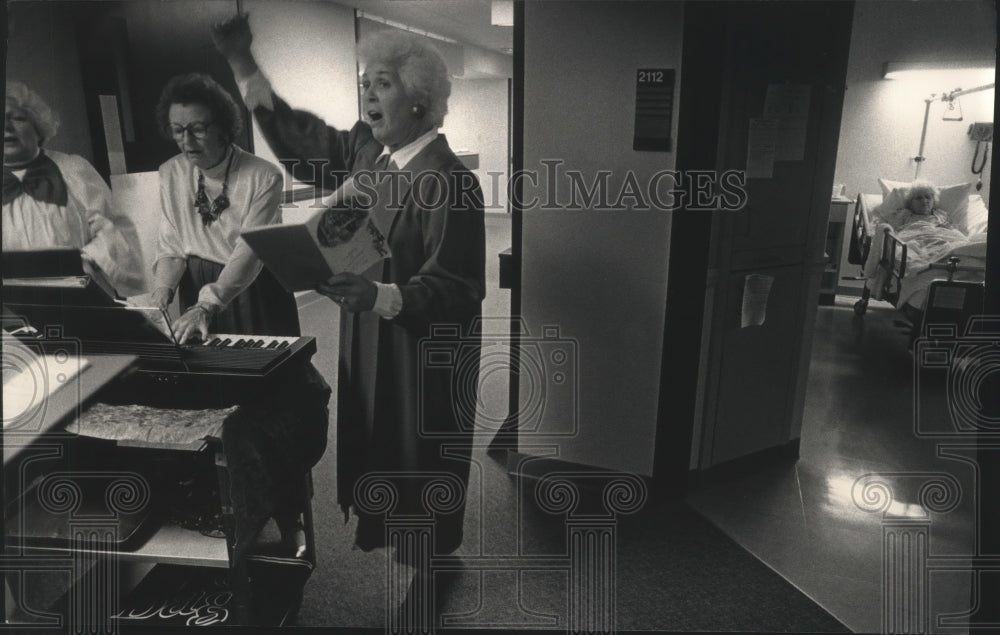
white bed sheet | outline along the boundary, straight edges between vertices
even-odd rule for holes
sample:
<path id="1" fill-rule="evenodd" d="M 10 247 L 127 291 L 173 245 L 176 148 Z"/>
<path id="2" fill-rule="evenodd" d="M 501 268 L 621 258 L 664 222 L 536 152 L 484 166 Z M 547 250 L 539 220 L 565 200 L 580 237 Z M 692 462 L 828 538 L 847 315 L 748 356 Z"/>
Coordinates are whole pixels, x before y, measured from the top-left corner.
<path id="1" fill-rule="evenodd" d="M 979 282 L 985 280 L 986 254 L 986 231 L 981 231 L 961 240 L 963 235 L 958 229 L 947 232 L 947 239 L 935 244 L 931 241 L 921 240 L 916 241 L 929 249 L 924 252 L 919 251 L 919 246 L 908 243 L 911 248 L 907 256 L 907 269 L 901 283 L 896 306 L 901 307 L 906 303 L 922 310 L 928 288 L 933 281 L 948 279 L 947 270 L 929 267 L 930 263 L 947 263 L 950 257 L 957 256 L 961 267 L 974 267 L 974 271 L 958 271 L 953 275 L 952 280 Z M 873 299 L 882 299 L 882 290 L 889 273 L 878 266 L 881 257 L 884 229 L 891 226 L 878 217 L 876 209 L 883 198 L 878 194 L 861 194 L 862 202 L 872 222 L 868 232 L 872 239 L 870 250 L 864 268 L 866 283 Z M 908 238 L 905 230 L 898 235 L 902 239 Z"/>
<path id="2" fill-rule="evenodd" d="M 938 261 L 944 263 L 948 262 L 948 257 L 955 256 L 959 258 L 959 267 L 975 267 L 974 271 L 958 270 L 953 275 L 951 280 L 960 281 L 981 282 L 985 280 L 986 262 L 986 233 L 970 236 L 970 242 L 951 251 Z M 915 270 L 908 270 L 902 281 L 899 298 L 897 302 L 898 307 L 909 304 L 919 309 L 923 309 L 927 291 L 931 283 L 936 280 L 948 280 L 948 274 L 946 270 L 926 266 Z"/>

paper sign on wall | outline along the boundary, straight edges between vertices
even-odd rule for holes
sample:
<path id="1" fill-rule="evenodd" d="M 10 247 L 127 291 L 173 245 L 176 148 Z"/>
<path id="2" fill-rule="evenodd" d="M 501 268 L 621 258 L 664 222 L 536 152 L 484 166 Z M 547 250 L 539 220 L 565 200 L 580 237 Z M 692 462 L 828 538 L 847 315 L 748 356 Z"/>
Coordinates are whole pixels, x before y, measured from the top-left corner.
<path id="1" fill-rule="evenodd" d="M 777 122 L 775 145 L 775 161 L 799 161 L 804 158 L 806 135 L 806 129 L 810 99 L 810 86 L 806 84 L 770 84 L 767 88 L 765 99 L 763 117 Z"/>
<path id="2" fill-rule="evenodd" d="M 764 324 L 766 317 L 766 311 L 770 293 L 774 280 L 773 276 L 761 274 L 750 274 L 745 277 L 741 313 L 741 328 L 746 328 L 752 326 L 760 326 Z"/>
<path id="3" fill-rule="evenodd" d="M 746 178 L 771 178 L 773 174 L 773 167 L 775 156 L 777 129 L 777 121 L 771 119 L 751 118 L 749 124 L 748 145 L 746 165 Z"/>

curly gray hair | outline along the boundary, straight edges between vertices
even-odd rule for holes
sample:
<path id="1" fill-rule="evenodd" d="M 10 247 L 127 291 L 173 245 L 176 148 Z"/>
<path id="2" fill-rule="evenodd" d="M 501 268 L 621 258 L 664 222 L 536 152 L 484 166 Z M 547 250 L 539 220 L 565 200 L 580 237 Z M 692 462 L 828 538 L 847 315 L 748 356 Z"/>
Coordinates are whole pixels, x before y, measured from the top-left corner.
<path id="1" fill-rule="evenodd" d="M 930 181 L 913 181 L 907 190 L 904 203 L 907 209 L 911 209 L 911 203 L 916 197 L 925 194 L 929 194 L 932 198 L 932 208 L 936 208 L 939 203 L 939 194 L 937 188 Z"/>
<path id="2" fill-rule="evenodd" d="M 57 113 L 52 110 L 39 95 L 30 89 L 23 83 L 19 81 L 8 81 L 6 85 L 6 108 L 16 107 L 24 111 L 32 122 L 39 136 L 39 146 L 56 134 L 60 124 L 60 119 Z"/>
<path id="3" fill-rule="evenodd" d="M 358 54 L 362 69 L 376 63 L 384 64 L 398 73 L 406 95 L 425 108 L 427 119 L 436 126 L 441 126 L 447 111 L 447 103 L 452 87 L 445 61 L 438 49 L 421 37 L 404 31 L 384 30 L 365 37 L 359 45 Z"/>

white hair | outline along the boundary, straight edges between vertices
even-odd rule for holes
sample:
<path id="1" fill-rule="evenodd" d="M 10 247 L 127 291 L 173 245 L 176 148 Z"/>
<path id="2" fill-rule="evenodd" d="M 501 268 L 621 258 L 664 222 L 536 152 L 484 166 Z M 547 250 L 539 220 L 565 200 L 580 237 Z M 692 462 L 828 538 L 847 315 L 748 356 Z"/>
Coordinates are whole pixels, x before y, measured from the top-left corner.
<path id="1" fill-rule="evenodd" d="M 932 199 L 932 207 L 937 207 L 939 200 L 939 193 L 937 188 L 931 181 L 919 180 L 911 183 L 905 195 L 905 206 L 909 208 L 914 198 L 923 193 L 927 193 L 931 195 Z"/>
<path id="2" fill-rule="evenodd" d="M 374 63 L 385 64 L 399 75 L 405 92 L 415 103 L 424 107 L 428 119 L 436 126 L 441 126 L 447 111 L 447 101 L 451 93 L 451 83 L 445 61 L 438 49 L 421 37 L 405 31 L 385 30 L 368 35 L 359 43 L 358 55 L 363 69 Z"/>
<path id="3" fill-rule="evenodd" d="M 6 107 L 15 107 L 24 111 L 32 122 L 39 136 L 39 144 L 52 137 L 57 133 L 60 123 L 60 119 L 57 113 L 52 110 L 39 95 L 27 87 L 24 83 L 17 81 L 8 81 L 6 85 Z"/>

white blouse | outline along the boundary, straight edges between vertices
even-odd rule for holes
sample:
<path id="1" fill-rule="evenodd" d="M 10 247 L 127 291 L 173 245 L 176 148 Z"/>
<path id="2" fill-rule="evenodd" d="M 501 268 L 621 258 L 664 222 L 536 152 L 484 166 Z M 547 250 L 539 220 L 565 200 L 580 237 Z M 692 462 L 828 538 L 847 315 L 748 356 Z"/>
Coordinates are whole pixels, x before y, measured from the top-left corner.
<path id="1" fill-rule="evenodd" d="M 154 263 L 155 287 L 173 287 L 173 281 L 166 279 L 166 268 L 158 268 L 159 261 L 165 258 L 186 258 L 193 255 L 225 266 L 217 281 L 206 285 L 200 290 L 198 300 L 223 309 L 256 279 L 264 265 L 240 236 L 241 231 L 254 227 L 280 223 L 283 180 L 280 170 L 273 164 L 231 145 L 232 161 L 229 171 L 227 194 L 230 204 L 211 225 L 205 226 L 194 206 L 200 170 L 181 153 L 162 164 L 159 169 L 161 204 L 161 217 L 156 258 Z M 220 164 L 204 171 L 205 190 L 210 203 L 222 193 L 229 155 Z"/>

